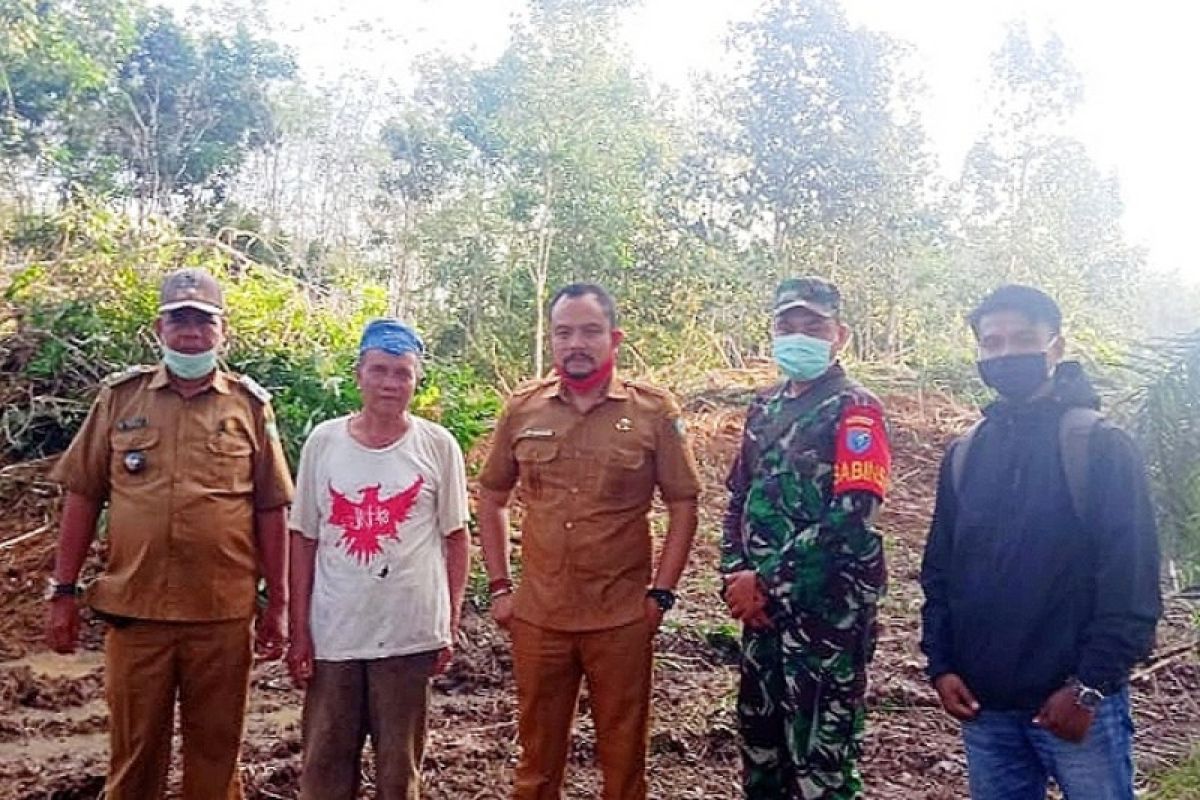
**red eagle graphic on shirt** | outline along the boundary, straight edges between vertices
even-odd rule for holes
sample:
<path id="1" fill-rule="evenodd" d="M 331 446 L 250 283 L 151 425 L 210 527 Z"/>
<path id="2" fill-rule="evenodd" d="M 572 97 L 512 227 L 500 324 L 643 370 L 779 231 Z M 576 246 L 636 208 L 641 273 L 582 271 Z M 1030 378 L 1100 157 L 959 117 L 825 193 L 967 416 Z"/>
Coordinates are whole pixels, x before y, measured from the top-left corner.
<path id="1" fill-rule="evenodd" d="M 411 486 L 386 499 L 379 498 L 380 484 L 361 489 L 361 502 L 355 503 L 329 485 L 331 504 L 329 524 L 341 527 L 343 532 L 338 543 L 346 548 L 347 553 L 363 564 L 369 564 L 374 557 L 382 552 L 382 539 L 399 539 L 398 526 L 408 519 L 425 479 L 419 475 Z"/>

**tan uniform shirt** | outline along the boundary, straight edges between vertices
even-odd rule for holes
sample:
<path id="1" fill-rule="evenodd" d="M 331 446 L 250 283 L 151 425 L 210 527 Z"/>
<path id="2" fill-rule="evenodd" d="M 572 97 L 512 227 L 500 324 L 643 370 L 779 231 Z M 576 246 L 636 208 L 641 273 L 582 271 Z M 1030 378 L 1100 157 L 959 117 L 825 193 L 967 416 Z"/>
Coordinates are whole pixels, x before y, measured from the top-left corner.
<path id="1" fill-rule="evenodd" d="M 210 621 L 247 617 L 253 613 L 258 570 L 255 554 L 255 513 L 290 503 L 293 487 L 266 392 L 219 370 L 209 388 L 187 400 L 170 388 L 166 368 L 161 366 L 136 368 L 105 381 L 83 426 L 52 474 L 70 491 L 109 504 L 107 528 L 111 551 L 103 575 L 89 588 L 87 600 L 97 610 L 121 616 L 166 621 Z"/>
<path id="2" fill-rule="evenodd" d="M 651 544 L 647 515 L 657 485 L 665 502 L 694 499 L 700 490 L 696 467 L 684 436 L 679 407 L 668 393 L 642 383 L 613 380 L 606 399 L 582 415 L 559 391 L 559 382 L 554 378 L 519 389 L 510 400 L 497 425 L 491 451 L 480 477 L 480 485 L 492 491 L 507 491 L 516 485 L 524 510 L 521 545 L 522 571 L 513 606 L 517 618 L 547 628 L 571 631 L 601 630 L 635 622 L 644 615 L 644 599 L 651 577 Z"/>

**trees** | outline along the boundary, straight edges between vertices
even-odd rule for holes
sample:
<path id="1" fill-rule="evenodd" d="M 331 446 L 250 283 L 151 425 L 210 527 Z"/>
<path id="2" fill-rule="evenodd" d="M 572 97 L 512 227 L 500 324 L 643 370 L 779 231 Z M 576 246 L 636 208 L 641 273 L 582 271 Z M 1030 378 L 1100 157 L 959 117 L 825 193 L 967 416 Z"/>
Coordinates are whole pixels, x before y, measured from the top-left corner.
<path id="1" fill-rule="evenodd" d="M 638 370 L 659 366 L 682 372 L 735 363 L 765 343 L 767 301 L 779 277 L 821 273 L 842 285 L 857 358 L 904 364 L 928 375 L 960 374 L 969 361 L 960 318 L 975 298 L 1004 279 L 1035 282 L 1057 294 L 1089 350 L 1110 352 L 1131 331 L 1113 310 L 1138 293 L 1142 257 L 1122 236 L 1120 190 L 1068 130 L 1082 87 L 1061 43 L 1014 27 L 993 60 L 994 113 L 951 187 L 936 180 L 902 44 L 850 23 L 835 0 L 766 0 L 755 17 L 729 30 L 730 71 L 697 81 L 694 114 L 639 73 L 619 42 L 619 22 L 632 0 L 531 0 L 499 59 L 480 65 L 435 52 L 419 57 L 415 89 L 402 90 L 399 77 L 358 71 L 300 82 L 287 53 L 246 20 L 173 15 L 126 0 L 1 0 L 0 161 L 10 176 L 30 175 L 35 162 L 68 200 L 96 195 L 141 217 L 167 217 L 194 238 L 219 238 L 222 246 L 323 288 L 386 285 L 386 310 L 420 324 L 438 352 L 473 364 L 507 382 L 545 371 L 545 305 L 553 287 L 580 278 L 607 284 L 622 303 L 626 358 Z M 393 46 L 393 34 L 371 31 L 357 46 Z M 12 189 L 23 198 L 56 196 L 42 185 Z"/>
<path id="2" fill-rule="evenodd" d="M 957 259 L 962 274 L 977 283 L 1024 282 L 1038 284 L 1059 298 L 1079 334 L 1093 345 L 1137 333 L 1128 329 L 1128 319 L 1113 314 L 1135 295 L 1143 255 L 1126 241 L 1121 226 L 1122 205 L 1116 177 L 1101 173 L 1081 143 L 1069 135 L 1068 124 L 1082 96 L 1082 81 L 1055 35 L 1035 43 L 1025 26 L 1013 26 L 993 59 L 993 120 L 969 152 L 958 189 L 962 243 Z"/>
<path id="3" fill-rule="evenodd" d="M 755 282 L 763 295 L 782 276 L 804 273 L 822 274 L 841 283 L 852 300 L 852 317 L 860 334 L 856 347 L 863 356 L 896 355 L 901 351 L 901 315 L 895 299 L 903 294 L 907 261 L 931 242 L 938 225 L 923 196 L 932 177 L 925 139 L 911 104 L 913 93 L 898 63 L 898 45 L 879 33 L 852 27 L 833 0 L 772 0 L 758 17 L 735 28 L 729 44 L 738 61 L 735 75 L 719 102 L 725 131 L 712 137 L 721 147 L 716 160 L 725 179 L 712 184 L 732 206 L 733 237 L 750 251 L 762 248 L 768 264 Z"/>
<path id="4" fill-rule="evenodd" d="M 493 359 L 501 373 L 520 375 L 521 354 L 532 352 L 532 373 L 544 373 L 546 301 L 553 285 L 584 278 L 615 284 L 637 264 L 636 243 L 655 211 L 652 188 L 665 160 L 665 124 L 649 90 L 633 73 L 614 41 L 614 23 L 623 2 L 547 2 L 533 3 L 531 20 L 514 28 L 512 43 L 495 65 L 475 70 L 426 69 L 416 108 L 384 129 L 398 177 L 385 183 L 403 214 L 420 205 L 424 219 L 417 237 L 424 242 L 421 256 L 436 286 L 451 289 L 438 297 L 450 327 L 461 326 L 453 336 L 477 357 Z"/>
<path id="5" fill-rule="evenodd" d="M 57 180 L 66 196 L 78 189 L 134 200 L 143 217 L 149 213 L 178 213 L 185 203 L 221 203 L 229 180 L 249 151 L 262 146 L 275 134 L 268 94 L 272 84 L 293 76 L 293 61 L 276 44 L 253 36 L 244 24 L 234 24 L 232 32 L 190 29 L 163 8 L 146 9 L 131 1 L 59 0 L 37 4 L 29 0 L 4 0 L 1 22 L 5 35 L 2 102 L 5 151 L 35 157 L 37 169 Z"/>

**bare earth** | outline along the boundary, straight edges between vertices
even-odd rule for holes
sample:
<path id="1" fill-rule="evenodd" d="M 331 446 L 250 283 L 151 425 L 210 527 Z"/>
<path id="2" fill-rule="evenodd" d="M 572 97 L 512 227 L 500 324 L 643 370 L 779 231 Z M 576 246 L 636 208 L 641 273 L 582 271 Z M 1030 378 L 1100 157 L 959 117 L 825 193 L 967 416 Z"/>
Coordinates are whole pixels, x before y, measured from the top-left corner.
<path id="1" fill-rule="evenodd" d="M 40 640 L 42 588 L 52 563 L 57 491 L 44 478 L 48 463 L 16 464 L 0 469 L 0 502 L 7 511 L 0 523 L 0 799 L 15 800 L 97 798 L 102 788 L 107 759 L 101 624 L 89 623 L 81 654 L 60 657 L 46 651 Z M 885 631 L 873 669 L 865 767 L 869 798 L 946 800 L 965 797 L 964 762 L 955 724 L 940 712 L 922 675 L 917 642 L 920 595 L 917 576 L 938 460 L 945 441 L 969 419 L 968 412 L 939 397 L 891 397 L 888 403 L 894 423 L 896 489 L 882 524 L 888 541 L 891 591 L 884 608 Z M 732 705 L 736 690 L 736 634 L 716 596 L 715 570 L 724 475 L 738 440 L 743 405 L 714 393 L 696 395 L 688 409 L 689 424 L 707 485 L 700 534 L 677 606 L 659 638 L 649 773 L 652 797 L 667 800 L 739 798 L 739 769 Z M 448 673 L 437 680 L 432 725 L 425 764 L 425 796 L 434 799 L 506 798 L 516 751 L 511 664 L 507 642 L 485 615 L 468 608 L 459 655 Z M 1200 736 L 1200 666 L 1188 607 L 1173 603 L 1159 636 L 1159 652 L 1134 681 L 1138 765 L 1144 777 L 1179 759 Z M 299 764 L 301 695 L 291 688 L 280 663 L 257 666 L 243 757 L 243 774 L 249 798 L 295 798 Z M 574 740 L 566 797 L 598 797 L 599 777 L 594 765 L 594 737 L 585 697 Z M 368 767 L 364 796 L 371 796 Z"/>

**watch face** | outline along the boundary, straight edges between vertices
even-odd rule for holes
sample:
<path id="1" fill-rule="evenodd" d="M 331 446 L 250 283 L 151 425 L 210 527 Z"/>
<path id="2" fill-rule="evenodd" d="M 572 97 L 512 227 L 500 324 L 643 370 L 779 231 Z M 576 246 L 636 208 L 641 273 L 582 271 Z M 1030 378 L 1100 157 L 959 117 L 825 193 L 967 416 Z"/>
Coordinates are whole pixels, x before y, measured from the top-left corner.
<path id="1" fill-rule="evenodd" d="M 1099 691 L 1089 688 L 1084 688 L 1079 690 L 1077 697 L 1077 702 L 1084 708 L 1090 711 L 1096 710 L 1103 699 L 1103 695 Z"/>

